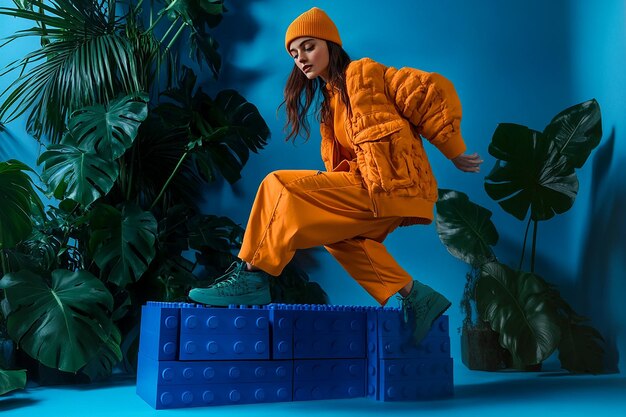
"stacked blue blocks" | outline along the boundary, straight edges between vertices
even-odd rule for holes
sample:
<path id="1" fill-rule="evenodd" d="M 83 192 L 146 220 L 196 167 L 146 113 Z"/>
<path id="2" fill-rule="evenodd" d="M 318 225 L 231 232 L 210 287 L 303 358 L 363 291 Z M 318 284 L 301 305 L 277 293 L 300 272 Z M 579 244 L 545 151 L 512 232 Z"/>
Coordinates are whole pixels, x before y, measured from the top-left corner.
<path id="1" fill-rule="evenodd" d="M 209 308 L 193 304 L 149 302 L 142 311 L 137 383 L 137 393 L 155 409 L 216 405 L 368 397 L 381 401 L 404 401 L 443 398 L 453 395 L 452 361 L 450 354 L 447 315 L 438 319 L 425 339 L 417 347 L 411 342 L 410 323 L 404 323 L 400 309 L 324 306 L 281 305 L 273 304 L 265 307 L 241 308 Z"/>

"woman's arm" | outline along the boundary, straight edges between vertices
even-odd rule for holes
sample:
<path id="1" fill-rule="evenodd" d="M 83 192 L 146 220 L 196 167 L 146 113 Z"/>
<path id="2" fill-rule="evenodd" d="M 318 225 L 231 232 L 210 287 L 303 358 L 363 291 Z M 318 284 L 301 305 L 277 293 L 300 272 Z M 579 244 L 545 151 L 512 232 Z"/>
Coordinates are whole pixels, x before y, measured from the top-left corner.
<path id="1" fill-rule="evenodd" d="M 460 130 L 462 111 L 461 104 L 453 84 L 443 76 L 407 67 L 399 69 L 389 67 L 385 72 L 385 83 L 387 87 L 387 94 L 404 117 L 417 127 L 419 133 L 427 139 L 434 145 L 449 159 L 453 159 L 464 153 L 466 149 Z"/>

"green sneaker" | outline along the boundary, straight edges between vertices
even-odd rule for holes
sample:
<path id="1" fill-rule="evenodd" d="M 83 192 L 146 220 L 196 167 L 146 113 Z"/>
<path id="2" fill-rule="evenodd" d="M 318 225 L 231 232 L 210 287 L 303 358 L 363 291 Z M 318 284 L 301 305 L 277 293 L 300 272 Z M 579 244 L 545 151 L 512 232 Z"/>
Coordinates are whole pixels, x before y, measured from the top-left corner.
<path id="1" fill-rule="evenodd" d="M 402 303 L 402 309 L 404 313 L 404 322 L 410 322 L 413 326 L 413 340 L 417 346 L 428 333 L 434 321 L 442 315 L 451 305 L 450 301 L 445 297 L 428 286 L 420 283 L 414 280 L 412 289 L 407 297 L 399 297 Z"/>
<path id="2" fill-rule="evenodd" d="M 269 304 L 271 300 L 269 280 L 269 275 L 263 271 L 250 271 L 246 270 L 246 263 L 242 261 L 240 262 L 233 262 L 224 275 L 216 279 L 214 284 L 206 288 L 195 288 L 190 291 L 188 297 L 192 300 L 199 303 L 215 306 L 228 306 L 232 304 L 243 305 L 260 305 Z"/>

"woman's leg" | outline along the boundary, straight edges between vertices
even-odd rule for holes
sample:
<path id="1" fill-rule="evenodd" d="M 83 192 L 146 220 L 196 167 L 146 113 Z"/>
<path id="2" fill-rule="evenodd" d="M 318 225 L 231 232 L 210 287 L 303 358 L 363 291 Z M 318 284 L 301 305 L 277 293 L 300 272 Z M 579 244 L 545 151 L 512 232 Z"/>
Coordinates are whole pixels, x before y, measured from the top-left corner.
<path id="1" fill-rule="evenodd" d="M 348 172 L 291 171 L 277 171 L 268 175 L 261 184 L 251 211 L 239 258 L 272 275 L 279 275 L 297 250 L 338 242 L 356 237 L 375 238 L 397 226 L 398 218 L 375 218 L 371 212 L 369 195 L 360 182 Z"/>
<path id="2" fill-rule="evenodd" d="M 380 241 L 363 238 L 353 238 L 324 246 L 328 251 L 365 290 L 382 305 L 386 304 L 389 298 L 411 283 L 413 279 L 395 260 Z"/>

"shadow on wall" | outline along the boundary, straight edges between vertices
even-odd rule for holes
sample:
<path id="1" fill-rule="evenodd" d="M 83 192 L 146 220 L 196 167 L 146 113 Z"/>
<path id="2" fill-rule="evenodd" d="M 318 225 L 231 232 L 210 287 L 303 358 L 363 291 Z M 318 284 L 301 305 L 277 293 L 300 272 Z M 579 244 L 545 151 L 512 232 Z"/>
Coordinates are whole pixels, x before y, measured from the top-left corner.
<path id="1" fill-rule="evenodd" d="M 248 0 L 242 4 L 237 4 L 229 1 L 226 5 L 228 11 L 223 15 L 223 19 L 217 27 L 210 32 L 219 45 L 218 50 L 222 60 L 218 79 L 214 80 L 208 70 L 201 72 L 198 79 L 199 85 L 212 96 L 225 89 L 235 89 L 246 97 L 241 87 L 253 84 L 263 77 L 263 70 L 252 70 L 239 67 L 234 64 L 237 46 L 245 45 L 250 42 L 257 36 L 259 29 L 259 23 L 252 13 L 252 4 L 262 0 Z M 220 195 L 224 187 L 229 187 L 234 197 L 241 198 L 246 194 L 245 187 L 240 181 L 230 185 L 223 177 L 218 176 L 215 181 L 200 190 L 199 195 L 205 197 L 202 204 L 205 210 L 212 211 L 219 211 L 218 199 L 214 200 L 211 196 Z"/>
<path id="2" fill-rule="evenodd" d="M 227 88 L 232 88 L 239 89 L 240 86 L 252 84 L 261 78 L 263 73 L 262 69 L 254 70 L 238 67 L 233 64 L 237 46 L 245 45 L 250 42 L 256 37 L 259 30 L 259 25 L 252 13 L 252 5 L 255 1 L 259 2 L 262 0 L 247 0 L 244 4 L 238 5 L 231 2 L 227 5 L 228 12 L 224 14 L 224 19 L 212 34 L 219 44 L 219 51 L 222 57 L 222 65 L 218 81 L 218 85 L 220 89 Z M 240 62 L 245 60 L 238 59 Z"/>
<path id="3" fill-rule="evenodd" d="M 583 244 L 583 257 L 578 282 L 580 286 L 579 291 L 583 298 L 585 305 L 584 311 L 589 313 L 593 322 L 598 328 L 606 339 L 607 359 L 607 370 L 618 373 L 619 355 L 617 343 L 619 321 L 616 318 L 616 308 L 622 308 L 623 302 L 614 298 L 623 296 L 626 292 L 623 276 L 623 272 L 626 267 L 626 218 L 624 214 L 626 210 L 626 181 L 623 175 L 610 175 L 615 143 L 615 127 L 609 137 L 597 151 L 593 161 L 591 199 L 586 235 Z M 615 167 L 622 167 L 626 161 L 616 161 Z"/>

